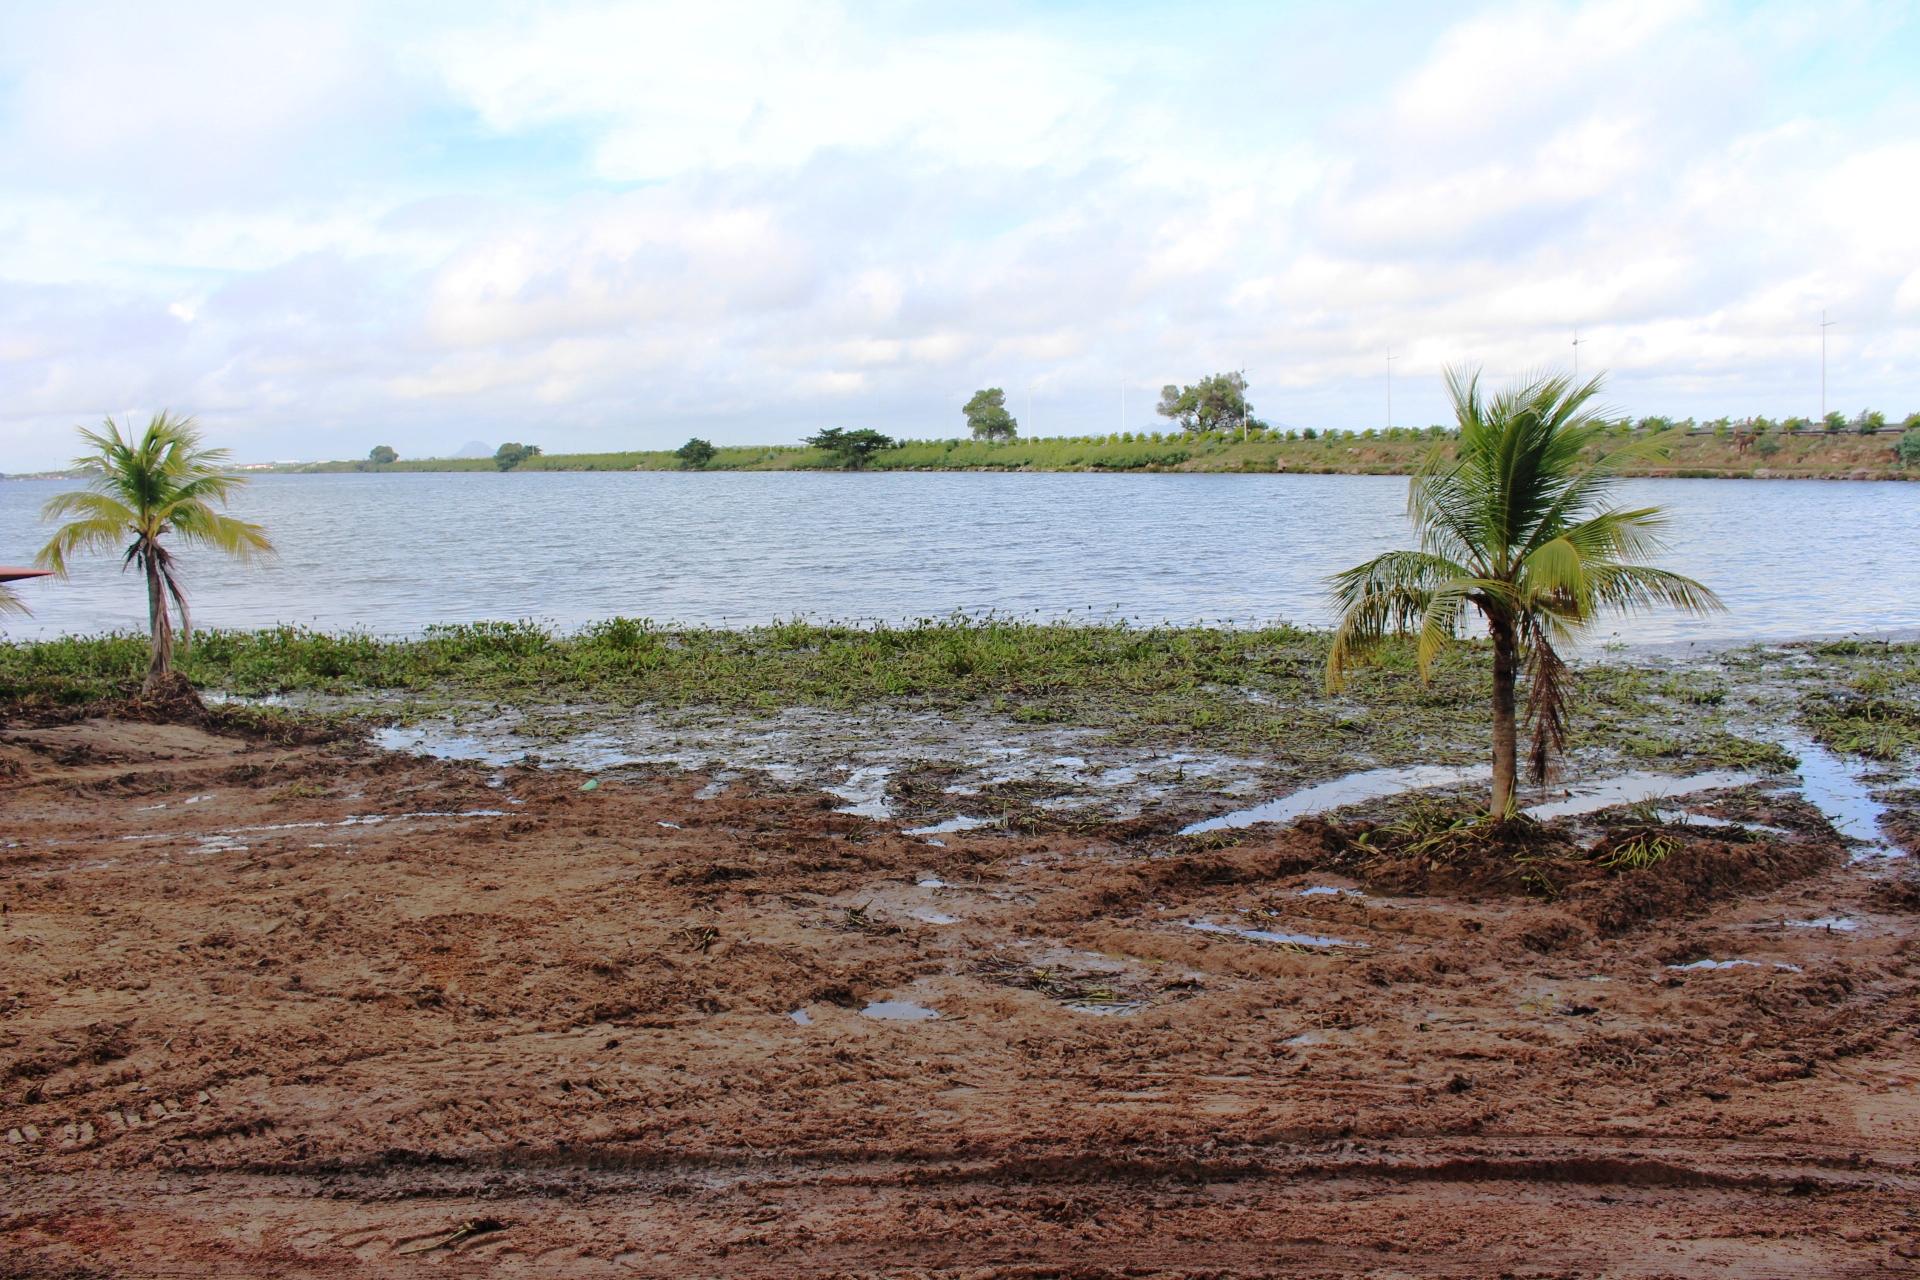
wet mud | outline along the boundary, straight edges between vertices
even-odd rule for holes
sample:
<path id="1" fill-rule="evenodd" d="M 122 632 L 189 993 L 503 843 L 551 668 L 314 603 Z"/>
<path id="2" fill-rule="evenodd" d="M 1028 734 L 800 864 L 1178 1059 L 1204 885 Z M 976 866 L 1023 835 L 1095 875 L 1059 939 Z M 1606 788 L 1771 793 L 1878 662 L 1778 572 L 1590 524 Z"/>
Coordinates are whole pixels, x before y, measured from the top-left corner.
<path id="1" fill-rule="evenodd" d="M 1863 861 L 1814 806 L 1752 783 L 1544 822 L 1466 823 L 1415 804 L 1182 836 L 1203 814 L 1177 808 L 909 834 L 976 779 L 931 768 L 894 779 L 889 817 L 791 778 L 640 763 L 589 771 L 412 756 L 330 734 L 274 736 L 241 721 L 114 708 L 0 729 L 0 1103 L 0 1275 L 393 1276 L 1823 1276 L 1920 1271 L 1917 892 L 1901 858 Z"/>

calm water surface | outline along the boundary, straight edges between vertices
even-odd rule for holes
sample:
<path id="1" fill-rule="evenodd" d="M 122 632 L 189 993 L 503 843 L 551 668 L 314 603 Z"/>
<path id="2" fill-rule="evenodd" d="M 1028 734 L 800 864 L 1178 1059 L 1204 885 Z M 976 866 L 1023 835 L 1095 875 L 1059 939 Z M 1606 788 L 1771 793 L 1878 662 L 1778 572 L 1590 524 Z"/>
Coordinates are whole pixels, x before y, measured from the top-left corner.
<path id="1" fill-rule="evenodd" d="M 1148 621 L 1328 621 L 1324 576 L 1409 540 L 1403 477 L 892 473 L 455 473 L 258 477 L 233 510 L 266 526 L 281 551 L 277 560 L 252 568 L 187 554 L 196 625 L 247 629 L 284 622 L 403 635 L 437 622 L 530 618 L 566 627 L 617 614 L 693 624 L 745 624 L 792 616 L 888 621 L 987 610 L 1045 618 L 1116 615 Z M 1675 516 L 1667 565 L 1716 587 L 1732 611 L 1708 621 L 1664 615 L 1608 623 L 1601 631 L 1635 643 L 1804 636 L 1920 626 L 1920 486 L 1891 483 L 1640 480 L 1622 485 L 1623 502 L 1667 506 Z M 143 626 L 144 590 L 112 555 L 84 559 L 69 582 L 22 584 L 35 617 L 5 623 L 14 638 Z M 27 563 L 46 537 L 38 507 L 72 481 L 0 482 L 0 563 Z"/>

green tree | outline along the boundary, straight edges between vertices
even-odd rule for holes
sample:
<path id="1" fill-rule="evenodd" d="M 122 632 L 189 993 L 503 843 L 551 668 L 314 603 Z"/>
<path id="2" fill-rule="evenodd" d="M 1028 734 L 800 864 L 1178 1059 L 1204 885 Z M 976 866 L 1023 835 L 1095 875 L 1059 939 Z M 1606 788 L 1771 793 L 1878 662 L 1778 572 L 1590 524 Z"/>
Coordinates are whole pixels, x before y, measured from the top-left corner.
<path id="1" fill-rule="evenodd" d="M 503 472 L 512 470 L 530 458 L 540 456 L 542 451 L 539 446 L 524 445 L 516 442 L 507 442 L 498 447 L 494 456 L 496 467 Z"/>
<path id="2" fill-rule="evenodd" d="M 386 465 L 396 462 L 400 456 L 391 446 L 381 445 L 373 448 L 368 455 L 369 459 L 377 465 Z"/>
<path id="3" fill-rule="evenodd" d="M 704 439 L 692 438 L 674 451 L 673 455 L 681 461 L 683 469 L 702 469 L 715 457 L 718 451 L 714 445 Z"/>
<path id="4" fill-rule="evenodd" d="M 1847 425 L 1847 420 L 1844 414 L 1836 410 L 1827 413 L 1820 423 L 1827 434 L 1837 434 L 1843 432 Z"/>
<path id="5" fill-rule="evenodd" d="M 838 427 L 825 429 L 815 435 L 806 438 L 806 443 L 828 453 L 845 469 L 861 469 L 874 453 L 895 447 L 895 442 L 889 437 L 871 428 L 866 428 L 850 431 Z"/>
<path id="6" fill-rule="evenodd" d="M 1897 454 L 1903 466 L 1908 467 L 1920 466 L 1920 423 L 1908 427 L 1903 433 L 1896 447 Z"/>
<path id="7" fill-rule="evenodd" d="M 976 391 L 962 410 L 973 438 L 988 441 L 1016 439 L 1018 431 L 1017 420 L 1005 407 L 1005 394 L 1003 389 L 995 387 Z"/>
<path id="8" fill-rule="evenodd" d="M 230 455 L 226 449 L 203 449 L 193 419 L 155 414 L 138 440 L 129 421 L 125 436 L 110 417 L 99 432 L 79 430 L 92 451 L 72 463 L 88 480 L 88 489 L 54 496 L 43 507 L 42 520 L 77 517 L 60 526 L 39 554 L 38 563 L 65 577 L 73 553 L 124 547 L 123 565 L 138 566 L 144 574 L 148 591 L 151 657 L 142 692 L 151 694 L 171 671 L 174 640 L 168 601 L 179 609 L 182 645 L 191 640 L 190 612 L 172 552 L 162 539 L 171 533 L 183 544 L 209 547 L 245 561 L 274 550 L 260 527 L 216 512 L 246 480 L 222 470 Z"/>
<path id="9" fill-rule="evenodd" d="M 1515 808 L 1517 753 L 1515 686 L 1520 667 L 1527 666 L 1533 776 L 1544 781 L 1552 754 L 1563 744 L 1571 676 L 1555 648 L 1580 635 L 1604 610 L 1630 611 L 1663 604 L 1698 613 L 1722 608 L 1712 591 L 1691 579 L 1648 566 L 1667 518 L 1656 508 L 1622 509 L 1605 503 L 1622 464 L 1660 448 L 1657 436 L 1587 462 L 1581 451 L 1600 440 L 1607 424 L 1586 406 L 1599 392 L 1600 378 L 1578 386 L 1566 377 L 1536 376 L 1488 399 L 1481 394 L 1478 371 L 1453 369 L 1447 382 L 1460 432 L 1456 447 L 1437 446 L 1409 483 L 1408 510 L 1422 549 L 1390 552 L 1331 578 L 1333 598 L 1342 612 L 1326 670 L 1329 688 L 1341 688 L 1350 669 L 1391 633 L 1418 632 L 1417 658 L 1424 679 L 1440 649 L 1458 634 L 1467 605 L 1484 617 L 1493 651 L 1493 814 L 1505 816 Z"/>
<path id="10" fill-rule="evenodd" d="M 1887 417 L 1882 411 L 1863 409 L 1853 424 L 1860 435 L 1875 435 L 1887 425 Z"/>
<path id="11" fill-rule="evenodd" d="M 1176 422 L 1186 431 L 1229 431 L 1263 429 L 1268 425 L 1254 417 L 1245 394 L 1249 385 L 1241 372 L 1213 374 L 1190 386 L 1165 385 L 1155 412 Z"/>

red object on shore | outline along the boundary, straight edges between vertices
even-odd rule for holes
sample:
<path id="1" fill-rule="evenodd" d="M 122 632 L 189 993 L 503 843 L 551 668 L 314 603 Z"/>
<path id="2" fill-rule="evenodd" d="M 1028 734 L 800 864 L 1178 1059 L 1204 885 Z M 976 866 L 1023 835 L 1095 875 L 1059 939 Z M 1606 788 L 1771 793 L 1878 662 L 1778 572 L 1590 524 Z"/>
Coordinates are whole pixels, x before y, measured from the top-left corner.
<path id="1" fill-rule="evenodd" d="M 43 576 L 50 576 L 54 571 L 29 568 L 6 566 L 0 566 L 0 582 L 4 582 Z"/>

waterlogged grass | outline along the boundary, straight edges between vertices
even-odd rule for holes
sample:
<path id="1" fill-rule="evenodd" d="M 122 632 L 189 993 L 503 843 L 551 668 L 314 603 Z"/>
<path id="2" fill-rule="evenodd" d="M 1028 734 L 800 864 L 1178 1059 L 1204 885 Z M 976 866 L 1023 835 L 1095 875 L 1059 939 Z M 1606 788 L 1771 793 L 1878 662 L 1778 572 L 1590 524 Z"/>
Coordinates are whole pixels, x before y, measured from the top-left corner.
<path id="1" fill-rule="evenodd" d="M 1886 761 L 1899 761 L 1920 747 L 1920 645 L 1843 640 L 1800 647 L 1826 678 L 1807 679 L 1810 663 L 1802 662 L 1797 671 L 1803 686 L 1798 708 L 1800 721 L 1815 739 L 1835 749 Z"/>
<path id="2" fill-rule="evenodd" d="M 1487 752 L 1489 671 L 1486 651 L 1464 644 L 1443 655 L 1426 684 L 1417 677 L 1410 648 L 1391 646 L 1337 698 L 1323 689 L 1327 634 L 1280 625 L 1252 628 L 1139 628 L 1118 624 L 1050 624 L 958 617 L 898 627 L 858 627 L 795 621 L 742 630 L 676 629 L 618 617 L 568 634 L 521 622 L 437 627 L 409 640 L 291 628 L 198 634 L 179 662 L 197 686 L 242 695 L 325 695 L 352 705 L 414 713 L 488 705 L 512 706 L 533 721 L 575 725 L 581 710 L 645 707 L 694 715 L 769 715 L 794 706 L 858 711 L 881 706 L 951 713 L 987 712 L 1023 724 L 1101 729 L 1120 742 L 1178 743 L 1300 762 L 1478 761 Z M 1816 690 L 1898 701 L 1906 678 L 1880 646 L 1869 652 L 1830 655 L 1729 653 L 1704 670 L 1603 663 L 1580 669 L 1569 750 L 1661 768 L 1732 766 L 1772 772 L 1792 768 L 1794 758 L 1743 723 L 1785 724 Z M 0 701 L 71 705 L 133 692 L 145 671 L 146 641 L 136 634 L 0 644 Z M 1892 720 L 1870 720 L 1880 734 Z"/>

